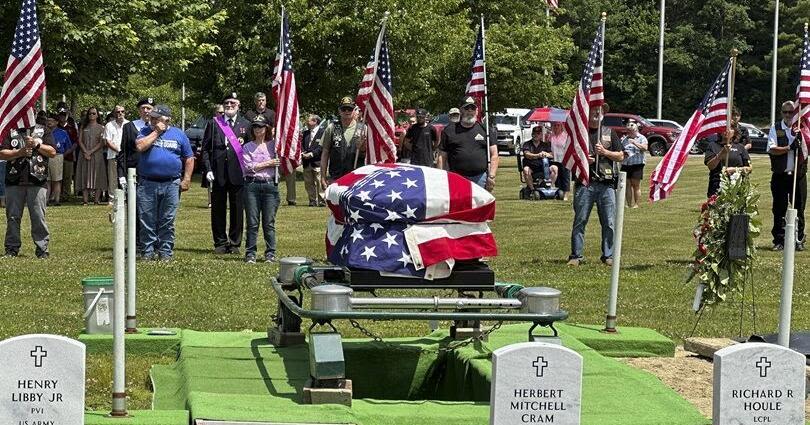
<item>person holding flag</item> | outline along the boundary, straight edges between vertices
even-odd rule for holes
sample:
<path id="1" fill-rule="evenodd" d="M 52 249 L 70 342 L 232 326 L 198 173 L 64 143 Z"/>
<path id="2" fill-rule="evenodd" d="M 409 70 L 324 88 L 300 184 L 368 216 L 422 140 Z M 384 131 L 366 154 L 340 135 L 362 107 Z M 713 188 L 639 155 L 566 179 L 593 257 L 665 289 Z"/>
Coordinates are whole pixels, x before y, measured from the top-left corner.
<path id="1" fill-rule="evenodd" d="M 350 96 L 344 96 L 338 108 L 339 119 L 329 124 L 323 134 L 321 141 L 322 150 L 321 155 L 321 182 L 324 188 L 342 176 L 365 164 L 361 159 L 359 165 L 357 159 L 366 151 L 366 136 L 365 125 L 357 121 L 354 114 L 355 104 Z"/>
<path id="2" fill-rule="evenodd" d="M 468 96 L 461 105 L 461 122 L 448 124 L 443 130 L 440 138 L 436 168 L 443 169 L 459 174 L 491 192 L 494 188 L 499 163 L 498 158 L 497 136 L 493 133 L 495 129 L 491 128 L 489 138 L 486 129 L 477 119 L 479 112 L 475 98 Z"/>
<path id="3" fill-rule="evenodd" d="M 783 119 L 771 127 L 768 136 L 768 145 L 767 149 L 770 159 L 772 175 L 770 185 L 773 200 L 772 211 L 774 218 L 774 223 L 772 228 L 773 246 L 773 251 L 781 251 L 784 247 L 784 233 L 785 215 L 792 199 L 793 206 L 797 211 L 797 250 L 803 250 L 805 225 L 804 212 L 806 200 L 806 183 L 807 161 L 801 155 L 797 155 L 801 139 L 797 134 L 798 127 L 790 124 L 794 114 L 794 105 L 792 101 L 785 101 L 781 107 Z M 794 172 L 796 178 L 795 193 L 794 190 Z"/>
<path id="4" fill-rule="evenodd" d="M 568 258 L 568 266 L 579 266 L 584 260 L 585 230 L 594 204 L 596 204 L 601 227 L 601 261 L 609 266 L 613 264 L 613 241 L 616 200 L 615 190 L 618 177 L 618 165 L 628 156 L 616 132 L 602 125 L 603 112 L 607 112 L 609 106 L 604 102 L 603 82 L 604 28 L 607 14 L 603 13 L 601 22 L 590 50 L 573 104 L 566 120 L 565 127 L 568 139 L 563 161 L 575 179 L 574 218 L 571 237 L 571 252 Z M 583 122 L 584 117 L 588 118 L 587 122 Z"/>

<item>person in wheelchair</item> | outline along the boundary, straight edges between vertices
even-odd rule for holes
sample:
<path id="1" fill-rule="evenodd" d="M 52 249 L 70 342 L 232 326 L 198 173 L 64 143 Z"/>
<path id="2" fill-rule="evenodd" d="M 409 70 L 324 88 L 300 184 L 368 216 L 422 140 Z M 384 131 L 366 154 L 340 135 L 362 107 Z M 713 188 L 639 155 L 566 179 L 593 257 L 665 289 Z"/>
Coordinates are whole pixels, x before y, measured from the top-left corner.
<path id="1" fill-rule="evenodd" d="M 556 167 L 550 167 L 550 162 L 553 158 L 551 143 L 544 139 L 543 126 L 535 126 L 532 131 L 532 139 L 523 144 L 521 150 L 523 158 L 522 165 L 522 171 L 529 193 L 535 192 L 535 183 L 551 186 L 552 182 L 556 181 L 557 175 L 557 171 Z M 544 167 L 549 167 L 550 179 L 545 181 L 545 172 Z M 536 188 L 539 189 L 546 186 Z"/>

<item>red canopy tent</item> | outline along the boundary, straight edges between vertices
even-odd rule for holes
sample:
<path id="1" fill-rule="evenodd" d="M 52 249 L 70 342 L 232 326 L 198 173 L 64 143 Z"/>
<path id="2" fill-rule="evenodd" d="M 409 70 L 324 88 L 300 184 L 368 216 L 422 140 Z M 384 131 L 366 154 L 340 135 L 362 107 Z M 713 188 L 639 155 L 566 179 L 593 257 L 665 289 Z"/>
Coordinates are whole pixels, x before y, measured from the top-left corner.
<path id="1" fill-rule="evenodd" d="M 525 121 L 536 122 L 565 122 L 568 113 L 568 109 L 563 109 L 551 107 L 538 107 L 529 112 L 525 117 Z"/>

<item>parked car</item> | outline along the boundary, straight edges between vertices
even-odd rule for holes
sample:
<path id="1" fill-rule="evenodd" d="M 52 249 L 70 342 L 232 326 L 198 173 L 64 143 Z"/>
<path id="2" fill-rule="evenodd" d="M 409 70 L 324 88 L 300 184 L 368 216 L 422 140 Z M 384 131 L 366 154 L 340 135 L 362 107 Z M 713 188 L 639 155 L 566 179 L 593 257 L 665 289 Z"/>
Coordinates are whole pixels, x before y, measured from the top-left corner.
<path id="1" fill-rule="evenodd" d="M 528 109 L 512 108 L 508 108 L 502 113 L 493 114 L 493 121 L 495 125 L 497 133 L 497 139 L 498 151 L 505 151 L 514 155 L 518 154 L 524 139 L 522 132 L 522 118 L 531 111 Z"/>
<path id="2" fill-rule="evenodd" d="M 683 132 L 683 127 L 675 121 L 662 119 L 648 119 L 649 122 L 657 126 L 661 127 L 665 127 L 678 130 L 679 132 Z"/>
<path id="3" fill-rule="evenodd" d="M 767 153 L 768 135 L 755 126 L 749 123 L 742 123 L 741 121 L 740 125 L 748 130 L 748 131 L 752 146 L 749 150 L 750 153 Z"/>
<path id="4" fill-rule="evenodd" d="M 767 133 L 763 132 L 762 130 L 751 124 L 742 122 L 739 124 L 748 131 L 752 147 L 749 149 L 749 153 L 767 153 Z M 690 154 L 703 154 L 706 150 L 709 142 L 708 138 L 704 138 L 696 141 L 690 151 Z"/>
<path id="5" fill-rule="evenodd" d="M 446 112 L 438 115 L 429 122 L 435 128 L 438 135 L 442 135 L 441 134 L 443 130 L 449 123 L 449 116 Z"/>
<path id="6" fill-rule="evenodd" d="M 628 131 L 625 126 L 629 120 L 634 120 L 640 125 L 639 132 L 647 138 L 649 151 L 652 156 L 663 156 L 677 139 L 680 132 L 672 128 L 657 126 L 652 123 L 640 115 L 624 113 L 605 113 L 602 124 L 609 127 L 617 132 L 621 136 L 625 135 Z"/>

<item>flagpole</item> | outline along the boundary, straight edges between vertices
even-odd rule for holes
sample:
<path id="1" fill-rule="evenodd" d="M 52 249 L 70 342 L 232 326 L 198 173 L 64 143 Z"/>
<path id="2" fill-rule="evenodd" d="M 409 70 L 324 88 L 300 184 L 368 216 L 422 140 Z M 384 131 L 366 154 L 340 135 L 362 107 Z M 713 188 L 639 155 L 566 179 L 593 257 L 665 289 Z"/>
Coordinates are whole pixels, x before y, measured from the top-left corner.
<path id="1" fill-rule="evenodd" d="M 285 51 L 283 46 L 284 40 L 284 30 L 285 12 L 285 8 L 282 3 L 281 8 L 280 37 L 279 38 L 279 52 L 281 53 Z M 279 164 L 275 166 L 274 179 L 274 183 L 278 186 L 279 180 L 280 159 Z M 274 77 L 274 80 L 283 70 L 283 61 L 286 59 L 282 56 L 279 62 L 277 73 Z M 273 146 L 274 155 L 278 161 L 277 140 L 273 137 L 274 141 Z M 276 122 L 273 124 L 276 129 L 279 115 L 276 115 Z M 265 139 L 270 132 L 266 130 Z"/>
<path id="2" fill-rule="evenodd" d="M 383 38 L 387 27 L 387 20 L 390 16 L 390 12 L 386 11 L 383 16 L 381 30 L 378 36 L 377 42 L 375 47 L 373 76 L 375 80 L 379 63 L 379 55 Z M 368 108 L 363 108 L 363 120 L 365 136 L 367 138 L 367 129 L 366 124 Z M 355 149 L 355 156 L 353 168 L 357 169 L 357 165 L 359 158 L 359 149 Z M 369 153 L 368 140 L 366 140 L 366 158 L 368 158 Z M 372 79 L 372 90 L 374 83 Z M 361 134 L 361 140 L 364 135 Z"/>
<path id="3" fill-rule="evenodd" d="M 772 52 L 773 50 L 772 70 L 771 93 L 771 106 L 770 121 L 772 128 L 775 124 L 776 95 L 777 85 L 777 66 L 778 44 L 779 13 L 779 0 L 775 0 L 774 23 L 773 45 Z"/>
<path id="4" fill-rule="evenodd" d="M 657 119 L 662 119 L 662 98 L 663 76 L 664 46 L 665 13 L 665 6 L 666 0 L 661 0 L 660 5 L 659 41 L 659 50 L 658 73 L 657 100 Z"/>
<path id="5" fill-rule="evenodd" d="M 797 179 L 798 167 L 798 149 L 796 149 L 793 154 L 794 158 L 793 185 L 793 190 L 791 194 L 790 205 L 793 209 L 795 200 L 796 192 Z M 803 110 L 801 102 L 801 97 L 797 95 L 798 119 L 798 133 L 793 136 L 795 137 L 802 134 L 802 124 Z M 805 35 L 808 30 L 808 24 L 809 23 L 805 22 L 804 27 Z M 806 143 L 808 142 L 802 139 L 802 143 Z M 799 77 L 801 80 L 801 70 Z M 795 138 L 793 143 L 796 143 Z"/>
<path id="6" fill-rule="evenodd" d="M 601 28 L 600 28 L 603 39 L 602 39 L 600 56 L 601 60 L 602 68 L 602 81 L 603 99 L 604 97 L 604 78 L 605 70 L 604 53 L 606 41 L 605 28 L 606 18 L 607 12 L 602 12 L 601 17 Z M 602 120 L 604 112 L 604 106 L 600 106 L 600 117 L 598 126 L 597 139 L 597 143 L 601 143 L 602 131 Z M 598 152 L 595 152 L 595 163 L 598 169 L 599 156 Z"/>
<path id="7" fill-rule="evenodd" d="M 736 63 L 739 52 L 736 48 L 732 49 L 730 58 L 731 66 L 728 88 L 728 103 L 726 120 L 727 120 L 726 130 L 724 136 L 731 129 L 732 113 L 734 101 L 734 96 L 736 72 Z M 728 167 L 729 154 L 730 148 L 726 153 L 724 163 L 724 168 Z M 733 141 L 729 140 L 729 144 Z"/>
<path id="8" fill-rule="evenodd" d="M 483 119 L 485 132 L 486 148 L 487 159 L 486 176 L 488 181 L 491 175 L 490 170 L 491 166 L 490 137 L 488 114 L 489 109 L 488 106 L 488 92 L 487 81 L 486 58 L 486 41 L 484 21 L 484 17 L 482 13 L 480 16 L 480 27 L 482 39 L 482 53 L 483 71 L 484 93 L 484 114 Z"/>

